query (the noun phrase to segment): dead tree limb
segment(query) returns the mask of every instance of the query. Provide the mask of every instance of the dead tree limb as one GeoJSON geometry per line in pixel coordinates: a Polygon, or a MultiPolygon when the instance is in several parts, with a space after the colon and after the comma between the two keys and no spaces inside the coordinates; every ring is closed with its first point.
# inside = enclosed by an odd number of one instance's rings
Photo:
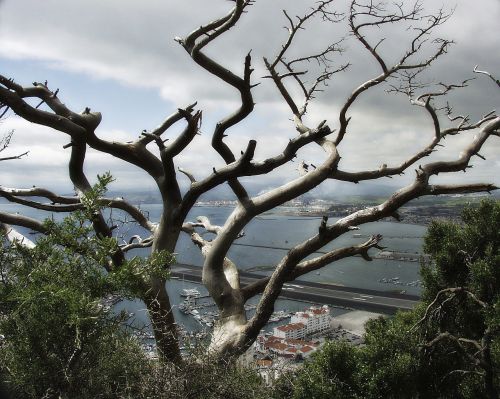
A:
{"type": "MultiPolygon", "coordinates": [[[[256,159],[257,140],[249,140],[242,154],[236,155],[225,140],[232,128],[246,119],[254,110],[252,57],[249,51],[242,61],[242,71],[239,75],[218,62],[207,50],[212,43],[235,27],[252,4],[251,0],[234,0],[231,9],[222,17],[195,29],[184,38],[175,38],[193,62],[239,94],[239,106],[216,123],[211,135],[212,147],[225,163],[207,174],[177,166],[179,155],[188,151],[202,124],[202,110],[195,109],[196,103],[176,110],[156,128],[144,130],[135,141],[121,142],[105,140],[98,135],[102,115],[87,108],[78,114],[60,101],[61,93],[50,90],[45,82],[24,87],[0,75],[0,113],[10,110],[27,121],[48,127],[69,137],[70,143],[63,148],[71,152],[68,174],[78,193],[78,197],[64,197],[40,188],[24,189],[0,188],[0,195],[10,201],[48,212],[66,212],[81,209],[81,198],[92,187],[84,171],[88,147],[119,159],[146,172],[153,180],[161,197],[162,209],[159,221],[152,221],[136,207],[121,198],[99,198],[99,205],[122,211],[149,232],[146,238],[137,237],[121,243],[112,258],[112,267],[119,268],[127,252],[140,248],[149,248],[153,254],[164,250],[174,253],[181,233],[189,234],[193,243],[200,248],[204,257],[202,280],[218,307],[221,317],[215,328],[210,349],[220,356],[238,356],[247,349],[268,320],[276,300],[285,282],[344,258],[357,255],[369,262],[371,248],[379,248],[382,237],[377,234],[364,243],[336,249],[313,259],[306,258],[351,230],[396,213],[400,207],[421,196],[457,193],[488,192],[498,188],[488,183],[447,185],[430,183],[435,175],[468,170],[473,156],[479,155],[487,140],[500,134],[500,118],[492,111],[472,124],[467,116],[453,116],[450,107],[437,104],[452,90],[466,88],[468,80],[452,84],[442,83],[431,89],[418,81],[419,74],[446,53],[452,41],[431,35],[450,16],[442,10],[433,15],[426,15],[420,3],[395,5],[392,9],[381,3],[352,1],[346,16],[332,10],[333,0],[320,1],[304,15],[294,18],[284,11],[288,34],[275,56],[264,59],[268,82],[275,88],[290,111],[297,135],[273,156],[266,159],[256,159]],[[294,246],[275,266],[272,275],[246,287],[240,287],[238,267],[228,256],[228,251],[254,218],[325,183],[336,180],[354,183],[407,173],[411,167],[416,173],[413,182],[397,191],[380,204],[353,213],[331,224],[324,219],[313,236],[294,246]],[[348,131],[351,109],[366,92],[380,85],[387,85],[392,91],[405,94],[416,108],[425,112],[430,117],[429,142],[425,147],[418,149],[398,166],[384,164],[376,170],[346,171],[341,169],[342,154],[340,145],[348,131]],[[293,58],[289,56],[299,34],[312,22],[316,23],[339,24],[345,22],[351,36],[366,50],[367,58],[380,69],[378,74],[355,84],[334,119],[336,126],[330,127],[326,119],[310,123],[305,117],[309,105],[331,80],[349,67],[349,62],[337,62],[337,56],[345,51],[342,38],[329,42],[321,49],[293,58]],[[322,162],[314,161],[314,167],[303,164],[301,175],[256,196],[251,196],[241,182],[243,177],[265,175],[291,162],[306,145],[320,145],[326,155],[322,162]],[[207,217],[191,223],[187,215],[202,195],[225,183],[230,186],[238,204],[221,226],[214,226],[207,217]],[[412,36],[396,60],[389,62],[381,51],[391,37],[372,43],[371,30],[402,23],[412,24],[412,36]],[[426,162],[426,157],[437,151],[445,137],[473,130],[476,136],[455,160],[426,162]],[[262,293],[254,316],[248,321],[244,307],[245,301],[262,293]],[[311,74],[304,66],[315,62],[322,70],[307,83],[311,74]],[[178,172],[186,176],[190,183],[186,191],[181,190],[178,172]],[[443,110],[454,126],[444,129],[441,119],[443,110]],[[185,128],[174,137],[167,135],[175,124],[185,128]],[[210,232],[210,239],[199,233],[200,229],[210,232]],[[399,86],[391,84],[397,78],[402,82],[399,86]],[[52,203],[44,203],[35,197],[45,198],[52,203]],[[149,150],[150,144],[156,145],[158,151],[149,150]],[[33,99],[40,106],[32,106],[33,99]]],[[[165,361],[181,362],[175,322],[163,275],[153,275],[145,279],[141,297],[148,309],[160,358],[165,361]]],[[[23,227],[46,233],[40,222],[22,216],[0,213],[0,223],[23,227]]],[[[117,235],[99,211],[92,219],[95,234],[104,237],[117,235]]],[[[457,337],[460,346],[473,346],[457,337]]],[[[492,76],[476,69],[476,73],[492,76]]]]}

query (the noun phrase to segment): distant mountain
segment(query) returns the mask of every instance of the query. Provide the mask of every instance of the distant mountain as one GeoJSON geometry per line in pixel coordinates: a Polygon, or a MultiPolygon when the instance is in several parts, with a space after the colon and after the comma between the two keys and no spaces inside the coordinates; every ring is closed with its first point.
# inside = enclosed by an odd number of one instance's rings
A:
{"type": "MultiPolygon", "coordinates": [[[[337,181],[333,187],[325,186],[321,186],[307,193],[303,194],[300,198],[306,200],[318,199],[329,200],[336,202],[348,203],[353,202],[378,202],[390,195],[400,187],[371,182],[364,182],[360,184],[344,183],[339,183],[337,181]]],[[[151,189],[149,190],[110,190],[106,195],[110,197],[123,197],[130,202],[135,204],[146,203],[161,203],[161,195],[155,190],[151,189]]],[[[228,200],[234,200],[234,195],[228,185],[224,184],[204,195],[199,199],[205,201],[228,200]]],[[[458,196],[423,197],[414,201],[425,203],[432,203],[448,201],[452,198],[456,198],[456,201],[464,200],[472,197],[476,198],[490,195],[481,193],[462,197],[458,196]]],[[[254,196],[268,191],[279,185],[261,184],[256,184],[253,182],[243,182],[250,195],[254,196]]],[[[500,198],[500,189],[490,194],[495,198],[500,198]]],[[[0,197],[0,203],[9,203],[6,199],[0,197]]],[[[45,203],[46,199],[40,198],[31,198],[45,203]]],[[[66,193],[65,196],[71,196],[76,195],[73,193],[66,193]]]]}

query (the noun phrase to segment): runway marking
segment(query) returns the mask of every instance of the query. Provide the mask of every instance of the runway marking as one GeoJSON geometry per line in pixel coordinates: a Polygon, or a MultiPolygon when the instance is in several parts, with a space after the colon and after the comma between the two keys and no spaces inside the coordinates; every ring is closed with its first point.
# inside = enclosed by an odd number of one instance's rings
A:
{"type": "MultiPolygon", "coordinates": [[[[388,309],[398,308],[403,309],[411,309],[415,305],[416,301],[410,299],[389,297],[384,296],[384,292],[380,292],[380,295],[369,295],[352,291],[332,289],[332,287],[321,287],[295,284],[286,282],[283,287],[282,294],[285,298],[292,296],[295,299],[300,300],[297,295],[307,299],[310,296],[314,296],[321,297],[327,300],[337,299],[341,301],[350,301],[354,306],[354,301],[369,304],[378,305],[388,309]]],[[[186,278],[186,281],[190,281],[191,276],[195,282],[199,282],[201,276],[202,268],[188,265],[179,265],[174,267],[173,273],[182,278],[186,278]],[[186,276],[181,276],[186,273],[186,276]]],[[[241,282],[244,284],[250,284],[266,276],[241,276],[241,282]]]]}

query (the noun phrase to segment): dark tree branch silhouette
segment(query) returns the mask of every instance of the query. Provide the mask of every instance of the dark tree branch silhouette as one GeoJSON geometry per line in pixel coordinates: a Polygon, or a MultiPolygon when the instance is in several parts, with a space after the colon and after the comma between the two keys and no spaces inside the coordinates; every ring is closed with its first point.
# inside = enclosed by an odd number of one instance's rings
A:
{"type": "MultiPolygon", "coordinates": [[[[202,110],[196,110],[196,103],[177,110],[155,129],[143,132],[138,140],[131,142],[108,141],[98,136],[101,114],[86,108],[81,114],[69,109],[59,98],[59,92],[50,90],[47,83],[34,82],[30,88],[0,75],[0,110],[10,109],[21,118],[36,124],[47,126],[67,136],[70,141],[66,147],[70,151],[69,176],[77,191],[76,197],[63,197],[42,188],[22,189],[0,188],[0,195],[10,201],[49,212],[68,212],[82,208],[82,196],[92,188],[83,169],[87,147],[118,158],[143,170],[153,179],[162,198],[163,210],[159,222],[150,221],[137,207],[122,199],[100,198],[100,205],[121,210],[149,232],[147,237],[137,237],[117,247],[111,257],[110,270],[121,268],[127,252],[148,247],[154,253],[164,250],[174,253],[180,234],[187,232],[204,257],[202,280],[220,311],[220,318],[214,329],[210,350],[220,356],[238,356],[247,350],[269,318],[284,283],[343,258],[360,254],[368,262],[370,248],[378,248],[382,237],[377,234],[361,244],[336,249],[316,258],[305,260],[310,255],[360,225],[396,215],[399,208],[415,198],[428,195],[492,191],[498,188],[488,183],[451,185],[431,184],[430,179],[437,175],[466,170],[489,138],[499,134],[500,118],[493,112],[473,123],[466,118],[459,118],[456,126],[444,129],[441,122],[441,110],[435,102],[454,88],[467,85],[440,85],[441,91],[421,91],[428,88],[416,83],[416,74],[431,67],[435,60],[446,54],[452,42],[431,34],[450,17],[442,10],[427,16],[419,2],[405,9],[403,4],[391,9],[381,3],[352,1],[348,14],[344,16],[331,10],[333,0],[319,1],[309,13],[294,19],[285,11],[289,34],[275,57],[264,58],[268,81],[273,84],[290,110],[298,134],[276,156],[261,160],[254,159],[257,142],[251,139],[240,155],[235,154],[225,140],[231,129],[254,111],[251,52],[243,59],[243,75],[238,75],[216,61],[205,49],[236,25],[252,4],[251,0],[236,0],[232,9],[224,16],[196,29],[185,37],[176,39],[195,63],[238,92],[240,97],[239,107],[217,123],[211,135],[213,148],[226,164],[203,177],[177,165],[177,156],[187,150],[202,125],[202,110]],[[235,240],[241,237],[247,224],[257,216],[305,193],[330,179],[355,183],[403,174],[413,168],[416,174],[413,182],[397,191],[381,204],[361,210],[330,224],[325,217],[315,235],[296,245],[277,263],[271,275],[246,287],[240,286],[238,265],[229,259],[228,252],[235,240]],[[339,147],[349,130],[351,108],[364,93],[397,77],[401,86],[392,86],[392,90],[409,96],[411,103],[428,114],[431,120],[429,132],[430,142],[399,165],[389,166],[385,164],[375,170],[346,171],[339,168],[341,153],[339,147]],[[313,23],[339,24],[345,19],[353,36],[367,51],[367,57],[380,67],[380,73],[357,84],[340,109],[334,130],[324,120],[309,126],[305,119],[308,106],[331,79],[349,68],[349,63],[336,63],[336,56],[343,51],[342,40],[332,41],[322,51],[287,59],[289,52],[306,26],[313,23]],[[308,145],[320,145],[326,153],[325,160],[308,169],[302,163],[301,176],[253,198],[240,181],[242,177],[265,175],[293,160],[299,150],[308,145]],[[208,218],[201,218],[195,223],[186,219],[199,196],[227,182],[239,203],[222,226],[213,226],[208,218]],[[387,25],[403,24],[412,22],[414,35],[395,62],[385,59],[380,49],[389,37],[372,44],[371,31],[387,25]],[[471,130],[477,131],[474,141],[464,148],[460,156],[452,161],[424,162],[425,158],[437,151],[445,137],[471,130]],[[245,301],[261,293],[255,314],[248,320],[244,309],[245,301]],[[181,122],[186,127],[175,139],[165,140],[162,134],[181,122]],[[311,75],[303,66],[315,61],[323,70],[308,83],[305,78],[311,75]],[[186,193],[181,192],[177,171],[189,178],[190,186],[186,193]],[[214,237],[211,241],[199,234],[200,228],[213,233],[214,237]],[[147,147],[155,144],[159,150],[159,157],[147,147]],[[50,204],[41,203],[31,197],[46,198],[50,204]],[[29,100],[39,101],[39,106],[32,106],[29,100]],[[292,88],[298,88],[299,97],[292,88]]],[[[144,281],[141,296],[149,311],[159,355],[165,361],[181,362],[176,326],[163,276],[152,275],[144,281]]],[[[0,223],[27,227],[45,234],[42,223],[22,216],[0,213],[0,223]]],[[[92,220],[96,235],[113,238],[113,231],[101,212],[96,212],[92,220]]]]}

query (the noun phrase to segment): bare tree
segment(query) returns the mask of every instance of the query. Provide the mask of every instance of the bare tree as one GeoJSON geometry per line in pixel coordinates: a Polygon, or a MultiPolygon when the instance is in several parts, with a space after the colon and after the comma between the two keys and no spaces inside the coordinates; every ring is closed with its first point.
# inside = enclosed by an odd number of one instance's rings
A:
{"type": "MultiPolygon", "coordinates": [[[[0,105],[11,109],[24,120],[49,127],[69,136],[70,141],[66,147],[70,149],[69,176],[78,193],[77,197],[65,197],[38,187],[27,189],[1,188],[0,194],[10,201],[50,212],[69,212],[82,206],[81,196],[92,187],[83,169],[87,147],[123,160],[147,172],[155,182],[163,202],[163,211],[158,223],[151,221],[137,208],[123,199],[101,198],[102,204],[126,212],[151,234],[117,248],[107,268],[111,270],[120,268],[127,252],[150,246],[152,253],[164,250],[174,252],[180,234],[187,233],[204,255],[202,280],[219,309],[220,318],[213,332],[211,351],[220,356],[237,356],[247,350],[269,318],[284,283],[343,258],[359,255],[370,261],[369,250],[378,246],[382,237],[377,234],[362,244],[338,248],[318,257],[304,260],[327,244],[363,224],[396,215],[401,206],[420,196],[491,191],[497,188],[489,183],[448,185],[430,184],[430,179],[438,174],[465,171],[490,136],[499,136],[500,119],[493,111],[474,123],[463,117],[452,117],[451,109],[440,107],[437,102],[450,91],[467,85],[467,81],[457,84],[441,84],[436,90],[418,82],[419,75],[448,51],[451,41],[430,35],[450,17],[443,11],[427,16],[419,2],[407,9],[401,4],[388,9],[383,3],[353,1],[346,16],[331,10],[332,0],[319,1],[306,15],[292,18],[285,10],[288,34],[277,55],[263,60],[268,72],[267,79],[274,85],[289,108],[298,134],[276,156],[261,160],[253,159],[257,142],[251,139],[242,154],[235,154],[224,140],[230,129],[245,119],[254,109],[251,53],[245,57],[243,75],[238,75],[219,63],[204,51],[208,46],[235,26],[252,4],[252,0],[237,0],[227,15],[198,28],[185,37],[176,39],[196,64],[239,92],[241,99],[239,108],[219,121],[212,133],[212,147],[227,164],[200,179],[191,171],[176,167],[176,157],[187,148],[200,129],[203,113],[194,104],[177,110],[155,129],[143,132],[138,140],[125,143],[103,140],[97,133],[102,115],[87,108],[81,114],[69,109],[46,84],[34,82],[32,87],[24,87],[0,75],[0,105]],[[227,257],[228,251],[250,221],[259,215],[307,192],[329,179],[354,183],[402,174],[414,168],[416,175],[412,183],[395,192],[383,203],[353,213],[331,224],[324,217],[315,235],[296,245],[277,263],[271,275],[247,286],[240,286],[238,266],[227,257]],[[391,80],[390,91],[407,95],[412,104],[427,113],[432,121],[429,143],[399,165],[384,165],[375,170],[347,171],[339,167],[341,156],[339,146],[348,134],[351,108],[362,94],[391,80]],[[336,65],[336,55],[343,51],[341,40],[327,43],[323,51],[289,59],[290,50],[306,25],[314,20],[333,25],[346,19],[352,36],[366,48],[368,58],[374,60],[380,68],[380,73],[356,86],[341,107],[334,130],[324,120],[311,126],[304,120],[308,106],[331,79],[349,67],[348,63],[336,65]],[[264,175],[295,159],[298,150],[307,145],[320,145],[326,153],[326,159],[312,168],[302,162],[298,178],[258,196],[250,196],[239,178],[264,175]],[[224,183],[228,183],[238,203],[222,226],[213,226],[205,216],[194,222],[187,221],[187,215],[201,195],[224,183]],[[383,40],[373,44],[370,38],[372,30],[383,26],[410,23],[414,35],[397,60],[391,64],[380,51],[383,40]],[[438,149],[446,136],[477,130],[476,138],[455,160],[424,163],[425,158],[438,149]],[[163,133],[179,122],[185,123],[185,129],[173,140],[166,142],[163,133]],[[254,316],[248,320],[244,308],[246,301],[261,293],[254,316]],[[185,194],[181,193],[177,171],[189,178],[190,186],[185,194]],[[316,62],[321,71],[311,80],[304,66],[316,62]],[[442,128],[443,114],[459,122],[452,127],[442,128]],[[216,237],[209,241],[199,233],[201,228],[213,233],[216,237]],[[29,105],[32,99],[43,104],[46,109],[29,105]],[[29,197],[45,197],[50,203],[37,202],[29,197]],[[148,145],[157,145],[160,156],[148,149],[148,145]],[[294,95],[296,87],[301,95],[294,95]]],[[[143,282],[142,298],[149,312],[160,357],[167,361],[181,362],[176,329],[164,278],[154,275],[143,282]]],[[[39,221],[22,216],[0,213],[0,222],[29,228],[44,234],[44,227],[39,221]]],[[[102,214],[95,213],[93,223],[97,236],[113,237],[113,232],[102,214]]]]}
{"type": "MultiPolygon", "coordinates": [[[[10,143],[14,133],[14,130],[10,130],[8,133],[4,134],[2,138],[0,138],[0,152],[1,152],[5,151],[8,147],[10,143]]],[[[0,157],[0,161],[6,161],[11,160],[20,159],[28,154],[28,151],[25,152],[20,154],[3,157],[0,157]]],[[[0,114],[0,118],[2,117],[0,114]]]]}
{"type": "MultiPolygon", "coordinates": [[[[25,237],[21,235],[14,229],[12,227],[0,222],[0,232],[3,232],[7,238],[11,241],[17,241],[24,242],[25,245],[35,245],[25,237]]],[[[5,134],[0,139],[0,153],[6,150],[10,143],[14,133],[14,130],[11,130],[5,134]]],[[[0,161],[8,161],[13,160],[20,159],[28,154],[28,151],[20,154],[3,157],[0,157],[0,161]]],[[[0,105],[0,123],[7,112],[8,111],[8,107],[4,105],[0,105]]]]}

